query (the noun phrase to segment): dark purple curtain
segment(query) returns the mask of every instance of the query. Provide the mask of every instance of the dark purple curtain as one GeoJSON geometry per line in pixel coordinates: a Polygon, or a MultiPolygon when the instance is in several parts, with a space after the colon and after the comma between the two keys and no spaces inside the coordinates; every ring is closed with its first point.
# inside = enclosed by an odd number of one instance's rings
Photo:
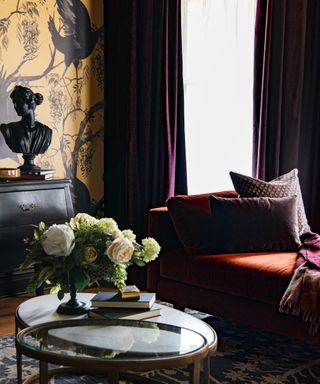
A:
{"type": "Polygon", "coordinates": [[[320,140],[320,110],[319,106],[320,96],[320,2],[316,0],[258,0],[255,35],[254,92],[253,176],[269,180],[296,167],[299,171],[300,182],[306,211],[312,230],[320,232],[320,200],[318,196],[320,192],[320,171],[319,162],[320,140]]]}
{"type": "Polygon", "coordinates": [[[146,235],[148,210],[152,207],[163,205],[170,195],[187,192],[185,151],[181,42],[180,19],[180,0],[107,0],[105,4],[105,34],[106,89],[105,166],[105,214],[116,219],[121,227],[130,227],[140,238],[146,235]]]}

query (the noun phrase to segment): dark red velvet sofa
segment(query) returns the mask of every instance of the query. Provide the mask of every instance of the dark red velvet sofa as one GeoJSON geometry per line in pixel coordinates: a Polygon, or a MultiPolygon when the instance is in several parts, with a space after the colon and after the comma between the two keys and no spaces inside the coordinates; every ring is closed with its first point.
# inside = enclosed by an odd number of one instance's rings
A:
{"type": "MultiPolygon", "coordinates": [[[[162,248],[158,259],[148,265],[147,290],[156,292],[158,299],[172,303],[178,308],[190,308],[195,309],[230,320],[236,321],[291,337],[309,340],[315,343],[320,343],[320,335],[309,336],[306,325],[299,317],[280,313],[278,309],[280,300],[292,277],[297,254],[296,252],[273,252],[230,254],[206,254],[201,251],[198,255],[194,250],[201,249],[201,243],[208,234],[207,230],[210,226],[211,213],[208,198],[210,194],[194,195],[191,200],[187,195],[181,206],[183,211],[185,205],[186,216],[181,210],[181,220],[185,220],[187,230],[182,235],[186,238],[190,237],[187,251],[180,241],[167,207],[154,208],[149,211],[149,236],[156,238],[162,248]],[[199,243],[195,244],[195,234],[199,239],[199,243]]],[[[213,193],[217,196],[228,197],[237,197],[236,191],[213,193]]]]}

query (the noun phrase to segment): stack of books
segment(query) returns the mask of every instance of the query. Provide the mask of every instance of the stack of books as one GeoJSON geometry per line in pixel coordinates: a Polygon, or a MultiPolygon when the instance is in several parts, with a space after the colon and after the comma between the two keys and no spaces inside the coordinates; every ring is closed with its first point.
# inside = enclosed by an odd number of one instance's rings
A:
{"type": "Polygon", "coordinates": [[[19,180],[47,180],[52,179],[55,172],[55,170],[51,169],[43,169],[35,173],[29,172],[25,172],[21,173],[21,176],[16,179],[19,180]]]}
{"type": "Polygon", "coordinates": [[[156,295],[155,293],[141,292],[138,298],[122,298],[120,292],[98,292],[91,300],[91,305],[93,308],[89,311],[88,316],[94,318],[121,319],[141,320],[161,315],[161,306],[155,303],[156,295]]]}

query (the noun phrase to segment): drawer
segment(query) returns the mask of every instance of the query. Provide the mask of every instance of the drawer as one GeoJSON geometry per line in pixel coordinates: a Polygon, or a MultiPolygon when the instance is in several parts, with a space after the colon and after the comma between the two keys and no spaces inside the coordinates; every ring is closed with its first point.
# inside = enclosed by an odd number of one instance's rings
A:
{"type": "Polygon", "coordinates": [[[17,226],[29,224],[36,224],[41,221],[48,222],[63,222],[68,220],[68,215],[65,191],[62,187],[57,189],[29,191],[24,191],[5,193],[0,193],[0,227],[6,227],[17,226]]]}

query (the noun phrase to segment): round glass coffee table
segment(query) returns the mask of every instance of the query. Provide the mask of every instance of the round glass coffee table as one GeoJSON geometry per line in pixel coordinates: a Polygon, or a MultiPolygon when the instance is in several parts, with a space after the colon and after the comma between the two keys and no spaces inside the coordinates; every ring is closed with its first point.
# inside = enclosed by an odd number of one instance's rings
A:
{"type": "MultiPolygon", "coordinates": [[[[79,372],[107,373],[109,384],[118,384],[120,376],[126,377],[125,371],[145,371],[160,368],[169,368],[190,365],[190,383],[200,383],[200,362],[207,357],[209,352],[207,341],[203,336],[192,330],[181,327],[151,322],[128,320],[107,320],[85,319],[81,320],[57,321],[33,326],[20,331],[16,337],[17,360],[19,361],[18,370],[18,381],[21,382],[21,355],[25,355],[39,360],[39,384],[47,384],[49,379],[48,368],[48,363],[56,364],[75,369],[79,372]]],[[[65,371],[65,368],[57,368],[54,373],[65,371]]],[[[143,378],[144,382],[154,383],[154,380],[143,378]]],[[[130,373],[130,379],[134,381],[135,373],[130,373]]],[[[28,379],[24,383],[31,383],[28,379]]]]}
{"type": "MultiPolygon", "coordinates": [[[[183,328],[191,330],[199,334],[205,338],[208,351],[208,357],[204,358],[202,365],[202,379],[203,383],[209,383],[210,379],[210,357],[217,349],[217,335],[213,328],[203,321],[191,315],[184,312],[165,305],[158,304],[161,308],[161,315],[143,320],[143,324],[148,322],[183,328]]],[[[74,316],[58,314],[56,310],[60,303],[56,295],[40,295],[25,301],[17,308],[15,317],[16,325],[16,331],[29,327],[56,321],[73,321],[87,318],[87,315],[80,315],[74,316]]],[[[92,293],[79,293],[76,297],[83,302],[89,303],[94,294],[92,293]]],[[[21,363],[17,362],[17,368],[21,370],[21,363]]],[[[22,383],[20,378],[18,384],[22,383]]],[[[68,295],[64,298],[68,300],[68,295]]],[[[33,382],[29,381],[25,384],[33,382]]]]}

